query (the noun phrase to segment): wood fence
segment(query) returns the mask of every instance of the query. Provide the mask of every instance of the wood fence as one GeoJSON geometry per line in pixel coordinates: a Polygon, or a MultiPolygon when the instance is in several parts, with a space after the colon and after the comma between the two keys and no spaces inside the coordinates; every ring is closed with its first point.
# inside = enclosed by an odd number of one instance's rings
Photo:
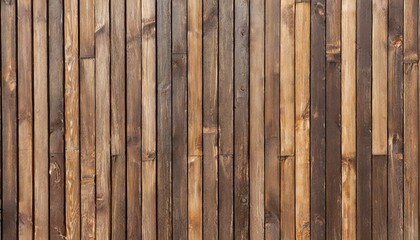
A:
{"type": "Polygon", "coordinates": [[[419,49],[418,0],[1,0],[1,169],[1,238],[5,240],[22,239],[262,239],[419,239],[419,92],[418,53],[419,49]]]}

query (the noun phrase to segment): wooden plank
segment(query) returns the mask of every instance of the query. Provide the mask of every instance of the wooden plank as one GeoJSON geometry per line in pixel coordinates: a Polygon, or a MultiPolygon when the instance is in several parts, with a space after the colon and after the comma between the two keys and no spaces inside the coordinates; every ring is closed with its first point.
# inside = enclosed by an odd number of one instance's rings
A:
{"type": "Polygon", "coordinates": [[[418,1],[404,0],[404,49],[404,78],[403,82],[404,88],[404,134],[404,162],[404,223],[404,239],[414,239],[419,237],[419,182],[419,162],[418,164],[419,153],[418,149],[419,145],[419,116],[418,79],[419,75],[418,71],[418,21],[413,21],[418,19],[418,15],[419,5],[418,1]]]}
{"type": "Polygon", "coordinates": [[[157,182],[158,194],[157,198],[158,238],[161,239],[172,239],[172,220],[171,195],[172,197],[171,186],[172,179],[171,172],[171,161],[172,143],[171,138],[167,136],[171,131],[171,120],[172,116],[171,107],[171,59],[171,1],[167,0],[157,1],[157,51],[157,79],[158,88],[157,93],[157,137],[158,141],[157,150],[157,156],[158,162],[157,175],[158,179],[157,182]]]}
{"type": "Polygon", "coordinates": [[[126,75],[127,97],[127,110],[126,114],[127,128],[127,201],[127,219],[131,219],[127,223],[127,239],[140,239],[142,230],[141,209],[141,158],[141,114],[142,110],[141,101],[141,71],[142,67],[141,60],[141,25],[137,23],[141,22],[141,1],[133,0],[128,0],[126,4],[126,61],[127,71],[126,75]]]}
{"type": "MultiPolygon", "coordinates": [[[[34,138],[33,129],[33,86],[32,43],[32,1],[28,0],[19,0],[17,3],[17,27],[18,31],[17,35],[18,59],[18,88],[17,92],[18,100],[18,120],[12,124],[18,124],[18,184],[19,190],[18,194],[19,218],[19,238],[33,238],[33,234],[34,210],[33,206],[34,202],[33,189],[33,168],[34,164],[33,160],[33,136],[34,138]]],[[[6,182],[5,184],[10,184],[6,182]]]]}
{"type": "Polygon", "coordinates": [[[95,114],[96,118],[95,125],[95,133],[96,180],[96,239],[109,239],[111,236],[111,178],[110,174],[111,166],[110,143],[111,139],[110,134],[110,30],[109,15],[110,11],[109,6],[109,0],[95,0],[95,76],[96,80],[95,97],[96,106],[95,114]]]}
{"type": "Polygon", "coordinates": [[[125,37],[125,1],[111,0],[111,21],[110,25],[111,29],[111,114],[111,182],[112,186],[111,213],[111,239],[126,239],[126,125],[126,114],[125,109],[126,105],[125,98],[126,91],[125,86],[125,72],[126,68],[125,63],[125,37]]]}
{"type": "Polygon", "coordinates": [[[85,1],[81,1],[79,6],[80,22],[84,24],[80,24],[80,52],[80,58],[93,58],[95,55],[95,17],[94,10],[95,12],[94,0],[87,0],[85,1]]]}
{"type": "Polygon", "coordinates": [[[403,0],[389,0],[388,23],[388,239],[402,239],[404,232],[403,220],[404,216],[403,211],[404,196],[403,191],[404,176],[403,133],[403,83],[404,79],[403,58],[403,12],[403,0]]]}
{"type": "Polygon", "coordinates": [[[218,239],[218,149],[218,71],[218,0],[204,0],[203,3],[203,89],[203,182],[205,183],[203,186],[203,235],[204,239],[218,239]]]}
{"type": "Polygon", "coordinates": [[[16,36],[17,32],[16,25],[16,9],[17,1],[1,1],[1,70],[2,82],[1,93],[2,115],[2,158],[1,162],[2,166],[2,179],[1,220],[2,226],[9,226],[6,228],[2,228],[1,232],[3,239],[16,239],[18,235],[18,204],[17,200],[18,192],[18,178],[17,174],[18,162],[18,152],[17,145],[18,141],[17,122],[18,120],[17,115],[18,111],[17,106],[17,75],[16,36]]]}
{"type": "Polygon", "coordinates": [[[49,218],[50,238],[54,240],[62,239],[66,233],[65,218],[65,170],[64,147],[64,56],[64,50],[63,46],[64,42],[63,9],[63,1],[48,1],[48,27],[49,35],[48,39],[49,63],[49,138],[50,178],[49,180],[50,186],[49,204],[50,214],[49,218]]]}
{"type": "Polygon", "coordinates": [[[250,2],[250,144],[250,215],[250,239],[264,239],[264,76],[264,52],[264,1],[252,0],[250,2]]]}
{"type": "Polygon", "coordinates": [[[49,168],[48,145],[48,69],[48,58],[47,31],[47,0],[37,0],[33,2],[33,36],[34,52],[33,57],[34,79],[33,99],[34,103],[34,192],[34,239],[49,239],[49,209],[48,196],[49,192],[48,181],[49,168]]]}
{"type": "Polygon", "coordinates": [[[295,116],[295,78],[295,43],[295,0],[282,0],[280,6],[280,56],[280,145],[280,154],[281,158],[280,167],[281,171],[280,175],[281,179],[280,189],[281,193],[280,204],[280,220],[281,238],[286,239],[291,239],[295,238],[295,196],[294,191],[295,177],[294,173],[295,167],[295,124],[294,120],[295,116]]]}
{"type": "Polygon", "coordinates": [[[188,239],[202,239],[202,1],[188,1],[188,77],[188,227],[188,239]]]}
{"type": "Polygon", "coordinates": [[[388,27],[387,23],[388,13],[388,1],[382,0],[373,0],[372,11],[372,114],[372,155],[387,155],[387,107],[385,103],[387,100],[387,71],[384,71],[384,66],[387,66],[387,35],[388,27]]]}
{"type": "Polygon", "coordinates": [[[95,214],[96,210],[95,201],[95,123],[95,59],[80,59],[80,103],[80,126],[81,162],[81,239],[91,239],[95,237],[95,214]]]}
{"type": "Polygon", "coordinates": [[[295,66],[299,66],[299,71],[295,71],[295,96],[296,100],[295,111],[295,120],[296,128],[295,132],[296,138],[296,163],[295,174],[296,180],[295,184],[296,198],[296,239],[301,240],[310,238],[310,149],[310,122],[309,118],[310,114],[310,2],[296,3],[295,52],[295,66]]]}
{"type": "Polygon", "coordinates": [[[342,224],[342,238],[347,239],[356,239],[356,0],[342,0],[342,13],[341,17],[342,23],[341,37],[342,41],[341,64],[341,131],[341,168],[342,174],[341,179],[342,189],[341,193],[342,199],[342,208],[341,212],[342,224]]]}
{"type": "Polygon", "coordinates": [[[245,239],[249,238],[249,158],[249,0],[235,0],[234,11],[235,15],[234,22],[234,42],[235,46],[234,51],[234,233],[236,239],[245,239]]]}
{"type": "Polygon", "coordinates": [[[372,157],[372,170],[373,168],[372,177],[372,186],[373,184],[372,193],[372,239],[376,240],[387,239],[387,220],[388,222],[387,213],[387,155],[377,155],[372,157]]]}
{"type": "Polygon", "coordinates": [[[142,2],[142,95],[142,182],[142,237],[145,239],[156,239],[157,227],[156,215],[157,211],[156,206],[156,27],[155,22],[156,11],[155,0],[146,0],[142,2]]]}
{"type": "Polygon", "coordinates": [[[188,197],[187,193],[188,189],[187,180],[188,182],[187,137],[187,113],[188,109],[187,100],[187,0],[174,0],[172,3],[172,90],[172,140],[173,144],[172,149],[172,164],[173,168],[172,185],[172,195],[173,199],[172,206],[172,226],[174,239],[188,239],[188,210],[187,201],[188,197]]]}
{"type": "Polygon", "coordinates": [[[234,0],[227,1],[219,1],[219,64],[219,89],[218,87],[219,102],[224,104],[219,104],[218,110],[219,122],[219,185],[219,239],[233,239],[234,235],[233,230],[233,171],[233,154],[234,150],[233,143],[233,70],[234,35],[233,33],[234,21],[234,0]]]}
{"type": "Polygon", "coordinates": [[[340,71],[341,65],[341,1],[331,1],[327,0],[326,5],[326,84],[326,159],[326,235],[328,239],[341,239],[341,215],[342,211],[341,206],[341,149],[341,131],[340,126],[341,104],[339,100],[341,93],[341,75],[340,71]]]}
{"type": "Polygon", "coordinates": [[[78,0],[64,1],[64,34],[65,54],[65,80],[64,84],[65,98],[65,143],[66,199],[66,237],[69,239],[80,239],[80,170],[79,147],[79,64],[78,59],[79,55],[78,34],[78,0]]]}
{"type": "Polygon", "coordinates": [[[268,239],[280,239],[280,165],[279,161],[280,157],[280,117],[279,113],[280,97],[279,98],[280,90],[280,46],[279,42],[280,28],[280,2],[276,0],[266,0],[265,19],[265,90],[265,173],[265,237],[268,239]]]}

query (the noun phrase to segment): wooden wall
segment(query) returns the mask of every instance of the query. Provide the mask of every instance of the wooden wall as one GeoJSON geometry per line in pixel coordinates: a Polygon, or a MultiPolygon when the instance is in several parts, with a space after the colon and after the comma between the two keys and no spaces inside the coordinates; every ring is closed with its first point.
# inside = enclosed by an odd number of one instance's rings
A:
{"type": "Polygon", "coordinates": [[[419,0],[1,0],[1,120],[1,179],[1,239],[29,239],[261,239],[419,239],[419,47],[419,0]]]}

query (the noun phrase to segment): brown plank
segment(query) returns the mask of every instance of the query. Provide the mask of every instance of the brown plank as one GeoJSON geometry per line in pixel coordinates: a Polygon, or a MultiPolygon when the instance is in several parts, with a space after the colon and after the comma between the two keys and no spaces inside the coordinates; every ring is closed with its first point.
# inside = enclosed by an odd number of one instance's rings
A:
{"type": "Polygon", "coordinates": [[[142,2],[142,94],[142,182],[142,235],[144,239],[156,239],[157,229],[156,222],[156,215],[157,211],[156,206],[156,86],[156,27],[155,22],[156,10],[155,1],[150,0],[146,0],[142,2]]]}
{"type": "Polygon", "coordinates": [[[49,166],[48,149],[48,72],[48,58],[47,31],[47,1],[33,1],[33,37],[34,51],[33,57],[34,79],[33,99],[34,103],[34,192],[34,239],[49,239],[49,211],[48,196],[49,192],[48,183],[49,166]]]}
{"type": "Polygon", "coordinates": [[[62,47],[64,43],[63,20],[63,1],[48,1],[48,26],[49,36],[48,40],[49,62],[49,135],[50,180],[49,178],[50,187],[49,204],[50,214],[49,218],[50,238],[54,240],[61,239],[66,234],[65,219],[65,170],[64,147],[64,69],[64,48],[62,47]]]}
{"type": "Polygon", "coordinates": [[[264,76],[264,49],[264,1],[252,0],[250,4],[250,89],[250,161],[249,165],[250,171],[250,239],[264,239],[264,76]]]}
{"type": "Polygon", "coordinates": [[[2,226],[9,226],[6,228],[2,228],[1,232],[3,239],[16,239],[18,235],[18,198],[17,200],[18,192],[18,152],[17,145],[18,141],[17,122],[18,111],[17,102],[17,66],[16,43],[17,34],[16,23],[16,11],[17,1],[1,1],[1,67],[2,85],[1,89],[2,107],[2,157],[1,161],[2,167],[2,179],[1,220],[2,226]]]}
{"type": "Polygon", "coordinates": [[[172,90],[172,140],[173,144],[172,149],[172,167],[173,171],[172,180],[172,226],[174,239],[188,239],[188,216],[187,195],[188,187],[187,183],[188,177],[187,164],[187,111],[188,107],[187,102],[187,15],[187,0],[174,0],[172,3],[172,90]]]}
{"type": "Polygon", "coordinates": [[[80,24],[80,52],[80,58],[91,58],[95,56],[95,17],[94,10],[95,12],[94,0],[87,0],[79,2],[79,6],[80,22],[84,24],[80,24]]]}
{"type": "Polygon", "coordinates": [[[311,129],[310,135],[311,157],[311,239],[323,239],[326,237],[325,226],[326,217],[325,186],[325,163],[326,159],[325,138],[325,120],[326,116],[325,89],[325,71],[326,67],[325,58],[325,1],[311,0],[311,72],[311,120],[310,118],[311,129]]]}
{"type": "Polygon", "coordinates": [[[96,81],[95,94],[95,100],[96,104],[95,111],[95,147],[96,169],[96,239],[109,239],[111,236],[111,179],[110,173],[111,167],[110,143],[111,139],[110,134],[110,48],[110,27],[109,18],[110,11],[109,7],[110,5],[109,0],[95,0],[95,77],[96,81]]]}
{"type": "Polygon", "coordinates": [[[388,22],[388,239],[402,239],[404,234],[403,217],[403,208],[404,198],[403,191],[404,177],[403,173],[404,169],[403,141],[403,84],[404,77],[403,60],[403,2],[402,0],[389,0],[388,22]]]}
{"type": "Polygon", "coordinates": [[[301,240],[310,238],[310,156],[310,140],[309,136],[310,130],[310,122],[309,118],[310,110],[310,25],[310,3],[305,2],[303,3],[296,3],[295,52],[295,66],[299,66],[299,71],[295,70],[295,114],[296,128],[295,132],[296,140],[295,152],[296,160],[295,174],[296,208],[296,239],[301,240]]]}
{"type": "Polygon", "coordinates": [[[126,239],[126,130],[125,93],[125,72],[126,68],[125,63],[125,37],[125,1],[111,0],[111,22],[110,26],[111,30],[111,115],[111,182],[112,186],[111,213],[111,239],[126,239]]]}
{"type": "Polygon", "coordinates": [[[202,1],[188,1],[188,77],[188,226],[188,239],[202,239],[202,1]]]}
{"type": "Polygon", "coordinates": [[[171,107],[171,33],[171,1],[167,0],[157,1],[157,59],[158,64],[157,69],[157,82],[158,86],[157,95],[157,137],[158,141],[157,150],[157,188],[158,194],[157,199],[158,239],[172,239],[172,229],[171,186],[171,182],[172,178],[171,173],[171,161],[172,144],[171,137],[168,135],[171,131],[171,120],[172,116],[171,107]]]}
{"type": "Polygon", "coordinates": [[[95,59],[80,59],[80,103],[80,124],[81,166],[81,239],[91,239],[95,237],[95,214],[96,210],[95,201],[95,125],[95,59]]]}
{"type": "Polygon", "coordinates": [[[204,239],[218,239],[218,186],[217,182],[218,178],[218,94],[218,42],[218,0],[204,0],[203,3],[203,89],[203,182],[205,183],[203,186],[203,235],[204,239]]]}
{"type": "Polygon", "coordinates": [[[126,62],[127,70],[126,74],[127,98],[127,110],[126,114],[127,128],[127,201],[127,219],[131,219],[127,223],[127,239],[140,239],[142,230],[141,223],[141,147],[141,65],[141,25],[137,23],[141,22],[141,1],[129,0],[126,3],[126,62]]]}
{"type": "Polygon", "coordinates": [[[387,239],[387,223],[388,219],[387,210],[387,155],[375,155],[372,159],[372,170],[373,168],[372,177],[372,186],[373,184],[372,193],[372,239],[376,240],[387,239]]]}

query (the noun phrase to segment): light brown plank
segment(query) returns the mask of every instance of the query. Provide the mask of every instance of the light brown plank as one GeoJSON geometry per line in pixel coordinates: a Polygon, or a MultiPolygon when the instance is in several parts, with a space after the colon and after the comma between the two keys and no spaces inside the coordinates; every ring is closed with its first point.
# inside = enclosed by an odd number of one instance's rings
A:
{"type": "Polygon", "coordinates": [[[85,1],[80,1],[79,5],[80,23],[80,37],[79,35],[80,43],[80,58],[91,58],[95,56],[95,43],[94,45],[95,39],[95,8],[94,4],[95,0],[83,0],[85,1]]]}

